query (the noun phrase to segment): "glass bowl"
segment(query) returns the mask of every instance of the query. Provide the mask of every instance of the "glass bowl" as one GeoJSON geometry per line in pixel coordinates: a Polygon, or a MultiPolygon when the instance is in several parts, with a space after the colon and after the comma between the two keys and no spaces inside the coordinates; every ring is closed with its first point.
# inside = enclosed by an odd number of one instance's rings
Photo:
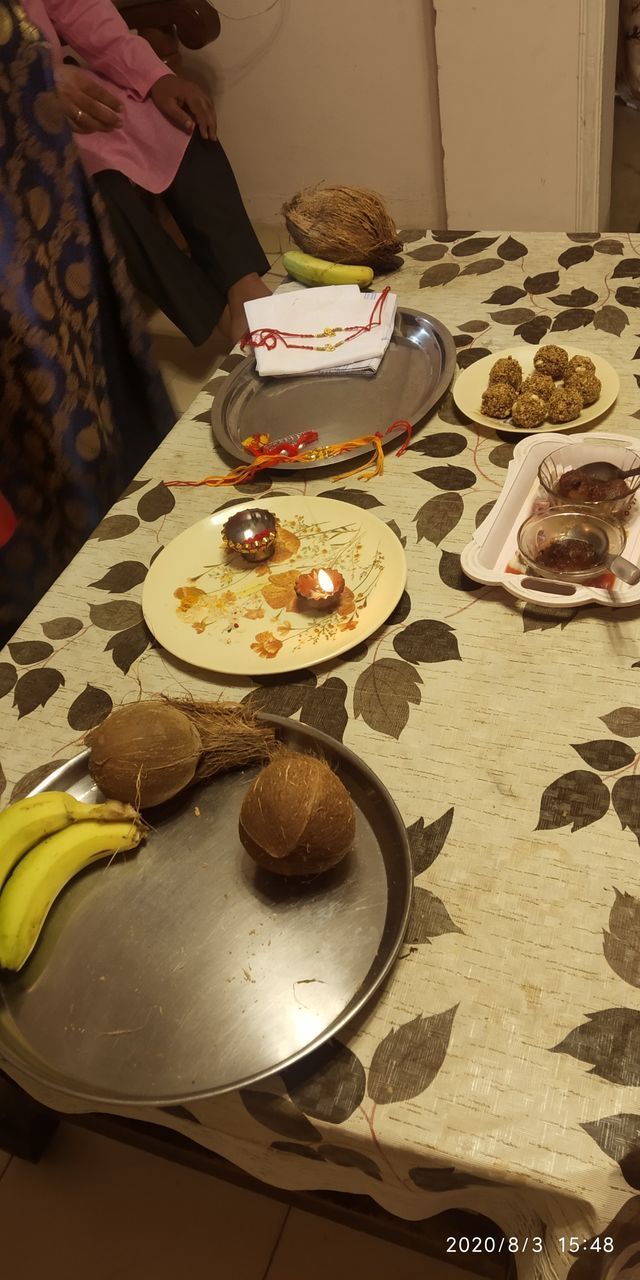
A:
{"type": "Polygon", "coordinates": [[[618,498],[603,499],[592,502],[577,500],[569,495],[564,498],[557,488],[561,475],[567,471],[574,470],[589,462],[610,462],[624,471],[640,466],[640,455],[631,448],[614,442],[593,440],[565,445],[545,457],[538,470],[538,477],[541,485],[552,506],[562,506],[599,515],[606,519],[611,518],[624,519],[632,506],[635,496],[640,487],[640,475],[626,479],[627,494],[618,498]]]}
{"type": "Polygon", "coordinates": [[[619,523],[578,509],[558,508],[542,514],[532,515],[524,522],[518,531],[517,539],[520,556],[535,575],[559,581],[578,583],[587,582],[600,575],[608,569],[606,557],[620,555],[625,545],[625,533],[619,523]],[[589,542],[597,551],[597,563],[588,569],[576,570],[562,570],[538,564],[536,557],[542,549],[554,541],[566,541],[576,539],[589,542]]]}

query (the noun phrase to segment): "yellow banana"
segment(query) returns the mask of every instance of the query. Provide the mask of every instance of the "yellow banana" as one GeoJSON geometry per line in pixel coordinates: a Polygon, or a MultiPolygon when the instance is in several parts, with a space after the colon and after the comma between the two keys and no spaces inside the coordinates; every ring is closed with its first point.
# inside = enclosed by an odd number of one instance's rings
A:
{"type": "Polygon", "coordinates": [[[68,881],[96,860],[134,848],[144,837],[145,829],[139,821],[108,822],[82,821],[68,827],[45,839],[24,856],[0,892],[0,967],[16,971],[22,968],[34,948],[49,910],[68,881]]]}
{"type": "Polygon", "coordinates": [[[117,801],[108,801],[102,804],[89,804],[78,800],[66,792],[46,791],[16,802],[0,813],[0,888],[23,855],[46,837],[78,821],[124,821],[137,817],[134,809],[117,801]]]}
{"type": "Polygon", "coordinates": [[[367,266],[355,266],[340,264],[317,258],[300,251],[288,251],[283,256],[283,263],[287,273],[300,282],[309,285],[326,285],[355,284],[361,287],[365,287],[372,283],[374,275],[372,268],[367,266]]]}

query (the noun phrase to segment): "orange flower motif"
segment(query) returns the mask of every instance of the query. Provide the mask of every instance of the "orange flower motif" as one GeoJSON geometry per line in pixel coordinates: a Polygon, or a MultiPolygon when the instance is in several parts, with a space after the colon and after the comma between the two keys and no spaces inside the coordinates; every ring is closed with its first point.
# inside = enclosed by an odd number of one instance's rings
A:
{"type": "Polygon", "coordinates": [[[197,634],[203,634],[206,628],[206,623],[202,620],[193,623],[192,626],[194,630],[197,634]]]}
{"type": "Polygon", "coordinates": [[[353,630],[357,628],[357,620],[352,619],[340,625],[340,631],[346,631],[353,630]]]}
{"type": "Polygon", "coordinates": [[[179,611],[186,612],[192,607],[199,602],[199,600],[205,593],[200,589],[196,587],[190,587],[180,587],[174,591],[174,597],[180,601],[179,607],[179,611]]]}
{"type": "Polygon", "coordinates": [[[255,640],[250,647],[254,651],[260,656],[268,659],[276,656],[282,646],[282,642],[275,637],[270,631],[264,631],[256,634],[255,640]]]}
{"type": "Polygon", "coordinates": [[[236,594],[231,591],[226,591],[214,598],[213,602],[215,607],[218,612],[223,612],[236,602],[236,594]]]}
{"type": "Polygon", "coordinates": [[[292,630],[292,624],[288,621],[283,622],[285,623],[280,624],[277,628],[278,633],[286,635],[290,631],[292,630]]]}
{"type": "Polygon", "coordinates": [[[247,619],[252,620],[256,620],[260,619],[264,617],[264,610],[261,608],[256,608],[254,609],[249,609],[245,611],[243,616],[247,619]]]}

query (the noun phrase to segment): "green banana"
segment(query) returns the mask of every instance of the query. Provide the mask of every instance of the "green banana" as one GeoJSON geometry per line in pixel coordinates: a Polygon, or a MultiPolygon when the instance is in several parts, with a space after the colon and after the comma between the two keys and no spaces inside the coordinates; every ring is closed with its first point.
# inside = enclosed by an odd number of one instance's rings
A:
{"type": "Polygon", "coordinates": [[[100,804],[91,804],[80,801],[66,792],[46,791],[16,802],[0,813],[0,889],[22,856],[46,837],[78,821],[124,821],[136,818],[136,811],[130,806],[117,801],[110,801],[100,804]]]}
{"type": "Polygon", "coordinates": [[[0,893],[0,968],[16,971],[22,968],[35,946],[48,913],[55,900],[70,879],[98,859],[134,848],[144,838],[145,828],[139,821],[84,821],[75,823],[43,840],[24,856],[0,893]]]}
{"type": "Polygon", "coordinates": [[[299,282],[309,285],[326,285],[355,284],[361,287],[366,287],[373,281],[374,273],[371,267],[344,265],[317,258],[300,251],[288,251],[283,256],[283,262],[286,272],[299,282]]]}

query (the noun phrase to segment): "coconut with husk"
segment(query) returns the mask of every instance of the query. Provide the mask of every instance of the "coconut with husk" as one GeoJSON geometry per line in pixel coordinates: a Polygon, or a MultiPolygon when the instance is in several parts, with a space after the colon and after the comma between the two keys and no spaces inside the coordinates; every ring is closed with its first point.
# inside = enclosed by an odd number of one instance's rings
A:
{"type": "Polygon", "coordinates": [[[368,265],[378,270],[392,269],[396,264],[395,259],[404,246],[398,238],[397,230],[381,196],[366,188],[342,186],[328,187],[315,186],[299,192],[283,206],[282,211],[290,235],[299,248],[310,255],[336,263],[355,265],[368,265]]]}
{"type": "Polygon", "coordinates": [[[282,876],[308,876],[327,871],[342,861],[352,847],[355,834],[355,815],[351,797],[343,784],[326,762],[314,756],[282,750],[258,775],[245,795],[240,814],[239,835],[246,851],[260,867],[282,876]]]}
{"type": "Polygon", "coordinates": [[[259,720],[247,708],[234,703],[216,703],[158,698],[124,705],[115,710],[87,735],[90,774],[105,796],[133,804],[139,809],[154,807],[170,799],[189,786],[226,770],[269,761],[279,749],[273,729],[259,720]]]}

